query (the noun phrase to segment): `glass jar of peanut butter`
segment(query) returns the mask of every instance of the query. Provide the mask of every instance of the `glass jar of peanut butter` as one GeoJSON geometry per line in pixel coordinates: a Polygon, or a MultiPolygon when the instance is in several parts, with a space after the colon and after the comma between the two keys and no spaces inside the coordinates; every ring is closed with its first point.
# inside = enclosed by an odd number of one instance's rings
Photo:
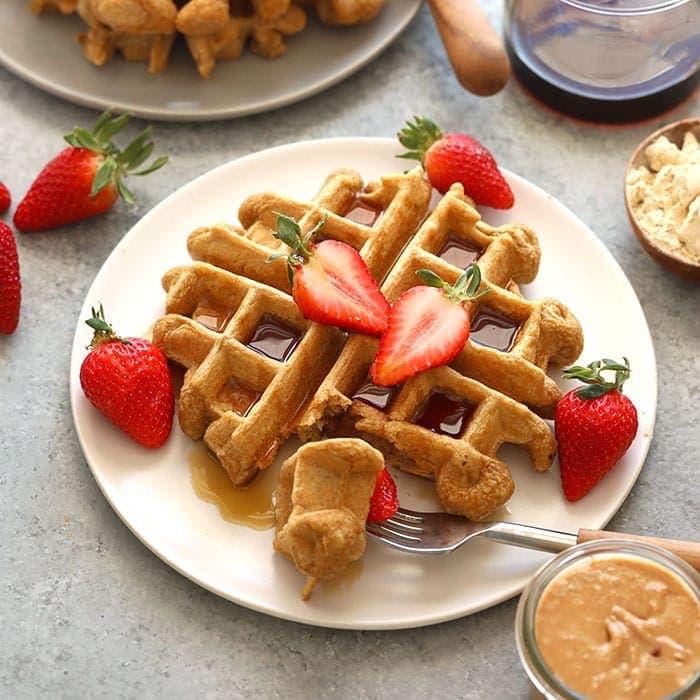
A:
{"type": "Polygon", "coordinates": [[[552,700],[647,700],[700,698],[700,574],[672,553],[649,545],[622,540],[604,540],[578,545],[560,554],[540,569],[521,596],[516,617],[516,640],[521,661],[531,681],[531,697],[552,700]]]}

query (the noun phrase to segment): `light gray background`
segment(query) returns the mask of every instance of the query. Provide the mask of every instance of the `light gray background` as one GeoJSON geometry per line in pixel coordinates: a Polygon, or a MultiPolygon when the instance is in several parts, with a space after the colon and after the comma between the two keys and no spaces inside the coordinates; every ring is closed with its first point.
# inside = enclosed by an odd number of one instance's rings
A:
{"type": "MultiPolygon", "coordinates": [[[[490,147],[499,162],[554,194],[595,230],[626,271],[644,307],[656,347],[659,370],[659,406],[655,438],[641,477],[610,528],[698,539],[698,402],[699,288],[660,269],[639,247],[626,218],[622,198],[623,167],[638,141],[663,123],[700,113],[697,96],[664,117],[628,127],[600,127],[566,120],[537,106],[514,81],[498,96],[482,100],[465,93],[453,78],[426,8],[386,53],[348,81],[300,104],[259,116],[212,124],[156,124],[158,147],[173,159],[163,172],[138,183],[138,206],[118,205],[106,216],[53,232],[17,236],[23,280],[22,317],[17,333],[0,341],[0,696],[15,698],[54,697],[415,697],[526,698],[528,684],[518,662],[513,635],[515,600],[461,620],[416,630],[365,633],[324,630],[272,619],[215,597],[183,578],[156,558],[123,526],[100,493],[83,458],[72,426],[68,395],[69,350],[81,302],[101,263],[127,230],[167,194],[216,165],[257,150],[297,140],[330,136],[388,136],[411,114],[428,114],[448,129],[470,132],[490,147]]],[[[60,136],[74,124],[90,124],[95,114],[48,96],[0,69],[0,175],[18,200],[39,170],[61,148],[60,136]]],[[[498,4],[488,10],[499,25],[498,4]]],[[[594,286],[597,271],[586,270],[594,286]]]]}

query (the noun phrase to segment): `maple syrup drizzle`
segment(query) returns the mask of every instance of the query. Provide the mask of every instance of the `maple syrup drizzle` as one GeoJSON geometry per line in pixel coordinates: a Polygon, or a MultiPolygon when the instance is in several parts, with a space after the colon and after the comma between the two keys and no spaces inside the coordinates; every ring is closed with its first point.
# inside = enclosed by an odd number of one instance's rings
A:
{"type": "Polygon", "coordinates": [[[493,348],[506,353],[511,350],[520,326],[518,322],[488,306],[481,306],[471,322],[471,327],[469,339],[479,344],[493,348]]]}
{"type": "Polygon", "coordinates": [[[369,227],[374,226],[383,212],[383,209],[373,207],[369,205],[360,198],[356,197],[343,217],[357,223],[369,227]]]}
{"type": "Polygon", "coordinates": [[[261,392],[248,388],[241,384],[236,379],[232,378],[222,386],[217,395],[217,400],[226,406],[228,410],[232,410],[242,417],[246,416],[261,396],[261,392]]]}
{"type": "Polygon", "coordinates": [[[351,397],[352,400],[358,399],[371,406],[383,411],[388,409],[393,402],[400,389],[400,385],[385,387],[374,384],[368,375],[362,384],[351,397]]]}
{"type": "Polygon", "coordinates": [[[260,354],[277,361],[283,362],[287,360],[295,350],[303,335],[298,329],[272,314],[266,313],[262,317],[251,339],[246,345],[260,354]]]}
{"type": "Polygon", "coordinates": [[[216,506],[222,518],[228,521],[257,530],[264,530],[274,527],[275,521],[272,501],[273,493],[277,485],[279,468],[274,466],[262,471],[250,487],[243,489],[236,488],[221,465],[204,443],[200,441],[194,445],[188,455],[188,460],[192,485],[196,495],[201,499],[216,506]]]}
{"type": "Polygon", "coordinates": [[[219,305],[213,304],[206,299],[202,299],[197,308],[192,315],[192,319],[210,330],[221,333],[225,328],[235,313],[235,309],[219,305]]]}
{"type": "Polygon", "coordinates": [[[443,246],[437,256],[450,264],[461,269],[465,270],[483,254],[484,249],[472,242],[453,236],[448,236],[443,246]]]}
{"type": "Polygon", "coordinates": [[[446,435],[457,439],[464,431],[468,422],[476,409],[476,404],[469,402],[465,399],[441,390],[433,389],[426,400],[417,412],[413,422],[433,432],[446,435]]]}

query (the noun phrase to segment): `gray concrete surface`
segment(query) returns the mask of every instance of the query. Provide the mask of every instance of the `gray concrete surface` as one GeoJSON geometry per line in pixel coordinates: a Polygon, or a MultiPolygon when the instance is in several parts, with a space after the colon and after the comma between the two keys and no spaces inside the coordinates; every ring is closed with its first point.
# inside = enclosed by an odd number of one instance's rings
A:
{"type": "MultiPolygon", "coordinates": [[[[625,161],[641,137],[665,122],[700,113],[697,97],[664,117],[629,127],[598,127],[565,120],[538,107],[513,81],[499,96],[477,100],[455,83],[426,9],[390,49],[362,71],[324,93],[280,111],[205,126],[165,123],[155,126],[159,147],[173,156],[167,171],[140,184],[137,207],[117,206],[108,215],[54,232],[19,237],[24,297],[19,332],[0,341],[0,696],[12,698],[59,697],[135,697],[525,698],[528,685],[519,665],[513,638],[514,600],[464,619],[420,630],[363,633],[318,629],[273,619],[215,597],[177,574],[146,549],[121,523],[96,487],[80,451],[71,420],[68,393],[69,350],[81,301],[103,260],[128,229],[167,194],[212,167],[240,155],[295,140],[327,136],[390,135],[407,116],[428,113],[447,128],[469,131],[490,146],[498,161],[548,190],[594,228],[627,273],[642,303],[654,337],[659,368],[659,404],[656,437],[638,483],[611,524],[613,528],[698,539],[698,384],[700,332],[698,288],[663,271],[643,253],[629,229],[620,192],[625,161]]],[[[0,174],[17,198],[60,144],[60,137],[71,125],[91,122],[95,114],[47,95],[0,69],[0,174]]]]}

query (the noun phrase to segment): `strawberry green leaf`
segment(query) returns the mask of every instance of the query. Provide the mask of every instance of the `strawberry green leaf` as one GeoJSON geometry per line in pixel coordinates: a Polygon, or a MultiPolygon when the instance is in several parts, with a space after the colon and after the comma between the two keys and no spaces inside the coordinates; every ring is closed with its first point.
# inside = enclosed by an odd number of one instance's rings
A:
{"type": "Polygon", "coordinates": [[[93,128],[93,132],[98,140],[103,143],[107,143],[118,133],[123,129],[130,119],[130,114],[124,114],[112,119],[108,119],[102,124],[93,128]]]}
{"type": "Polygon", "coordinates": [[[133,175],[140,176],[147,175],[159,169],[165,165],[169,160],[169,156],[164,155],[157,158],[151,165],[144,169],[140,171],[133,173],[133,175]]]}
{"type": "Polygon", "coordinates": [[[443,132],[437,124],[428,118],[415,116],[413,123],[409,120],[404,128],[396,135],[399,141],[408,151],[397,157],[415,159],[423,163],[425,154],[431,145],[443,137],[443,132]]]}
{"type": "Polygon", "coordinates": [[[120,195],[123,200],[129,204],[133,204],[135,201],[133,194],[129,189],[121,178],[118,178],[116,182],[117,188],[120,195]]]}
{"type": "Polygon", "coordinates": [[[416,271],[416,275],[427,285],[432,287],[441,288],[445,286],[445,284],[441,278],[436,274],[430,270],[426,269],[421,269],[416,271]]]}
{"type": "Polygon", "coordinates": [[[94,197],[113,181],[117,170],[117,165],[113,158],[109,155],[105,160],[95,175],[93,181],[90,196],[94,197]]]}

